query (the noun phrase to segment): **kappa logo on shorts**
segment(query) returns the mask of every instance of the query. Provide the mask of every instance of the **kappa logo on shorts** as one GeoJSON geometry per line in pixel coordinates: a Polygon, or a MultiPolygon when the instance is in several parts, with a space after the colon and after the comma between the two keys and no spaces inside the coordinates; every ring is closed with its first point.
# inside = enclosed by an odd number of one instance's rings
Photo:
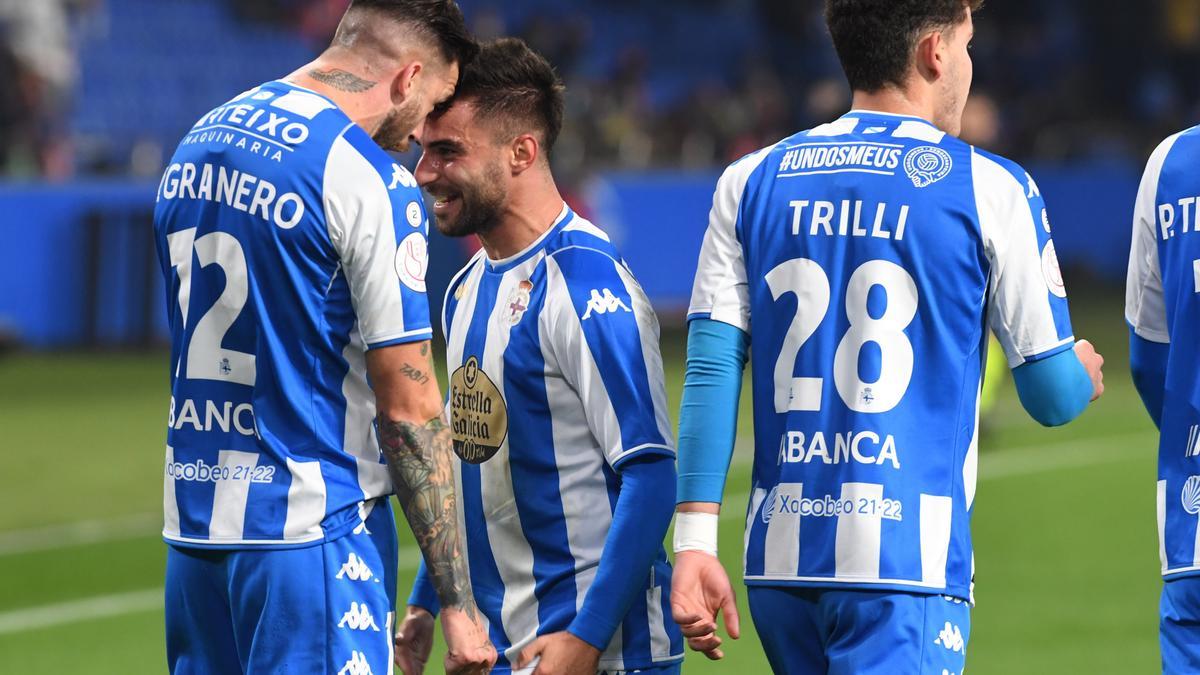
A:
{"type": "Polygon", "coordinates": [[[952,652],[960,653],[964,651],[965,645],[960,629],[956,626],[947,621],[935,640],[935,644],[939,645],[952,652]]]}
{"type": "MultiPolygon", "coordinates": [[[[348,578],[353,581],[369,581],[375,578],[373,573],[363,560],[351,551],[347,560],[336,575],[336,579],[348,578]]],[[[378,579],[375,579],[376,583],[380,583],[378,579]]]]}
{"type": "Polygon", "coordinates": [[[374,675],[366,658],[365,654],[357,651],[352,651],[351,659],[346,662],[342,669],[338,671],[338,675],[374,675]]]}
{"type": "Polygon", "coordinates": [[[937,182],[949,175],[953,167],[952,157],[943,149],[932,146],[923,146],[912,150],[905,156],[904,163],[905,172],[917,188],[924,188],[937,182]]]}
{"type": "Polygon", "coordinates": [[[349,628],[354,630],[365,631],[369,629],[375,632],[381,632],[366,603],[360,604],[352,601],[350,609],[343,616],[337,625],[340,628],[349,628]]]}

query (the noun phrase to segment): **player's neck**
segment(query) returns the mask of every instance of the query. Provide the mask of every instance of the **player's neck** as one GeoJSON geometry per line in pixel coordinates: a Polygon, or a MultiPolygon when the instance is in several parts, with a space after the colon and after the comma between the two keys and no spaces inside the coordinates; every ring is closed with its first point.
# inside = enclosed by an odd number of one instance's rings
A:
{"type": "Polygon", "coordinates": [[[901,89],[893,87],[886,87],[875,92],[855,91],[852,100],[852,109],[887,113],[892,114],[915,116],[928,121],[932,124],[934,119],[934,111],[932,103],[901,89]]]}
{"type": "Polygon", "coordinates": [[[553,180],[549,180],[542,184],[514,189],[499,217],[499,222],[491,231],[478,236],[489,259],[494,261],[505,260],[525,250],[553,227],[562,211],[564,202],[553,180]]]}
{"type": "Polygon", "coordinates": [[[341,60],[329,60],[323,56],[298,69],[283,79],[290,83],[317,93],[329,99],[356,124],[373,136],[386,114],[386,107],[377,104],[373,92],[380,87],[373,79],[365,79],[372,74],[364,71],[364,67],[341,60]],[[347,87],[362,90],[360,91],[347,91],[347,87]]]}

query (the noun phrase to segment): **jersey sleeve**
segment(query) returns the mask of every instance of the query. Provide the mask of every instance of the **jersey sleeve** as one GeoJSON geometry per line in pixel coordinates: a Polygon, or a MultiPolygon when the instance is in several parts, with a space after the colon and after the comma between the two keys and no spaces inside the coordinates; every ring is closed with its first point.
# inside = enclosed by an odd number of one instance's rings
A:
{"type": "Polygon", "coordinates": [[[432,335],[425,281],[428,260],[427,219],[423,202],[415,180],[407,170],[388,161],[385,167],[371,160],[348,137],[340,137],[332,146],[324,176],[324,201],[329,237],[340,260],[342,272],[347,279],[361,335],[369,349],[430,339],[432,335]]]}
{"type": "Polygon", "coordinates": [[[990,268],[987,303],[987,319],[1005,352],[1010,368],[1048,357],[1071,348],[1074,343],[1065,288],[1050,230],[1050,223],[1043,198],[1033,178],[1016,164],[975,151],[973,155],[973,177],[977,210],[984,251],[990,268]]]}
{"type": "Polygon", "coordinates": [[[1170,343],[1166,316],[1164,294],[1157,245],[1157,217],[1156,213],[1157,195],[1162,168],[1177,136],[1173,136],[1161,144],[1150,157],[1140,185],[1133,216],[1131,248],[1129,258],[1126,287],[1125,318],[1136,335],[1146,340],[1159,343],[1170,343]]]}
{"type": "Polygon", "coordinates": [[[689,320],[701,318],[711,319],[732,325],[746,332],[750,332],[750,315],[749,290],[743,249],[736,231],[743,194],[751,176],[769,154],[770,147],[744,158],[726,169],[715,189],[708,227],[703,242],[694,283],[688,315],[689,320]]]}
{"type": "Polygon", "coordinates": [[[559,250],[546,260],[547,290],[542,339],[551,341],[551,349],[565,378],[582,400],[590,430],[600,444],[610,465],[616,469],[634,457],[652,454],[675,455],[666,408],[666,392],[659,343],[659,323],[645,294],[624,264],[597,250],[577,247],[559,250]]]}

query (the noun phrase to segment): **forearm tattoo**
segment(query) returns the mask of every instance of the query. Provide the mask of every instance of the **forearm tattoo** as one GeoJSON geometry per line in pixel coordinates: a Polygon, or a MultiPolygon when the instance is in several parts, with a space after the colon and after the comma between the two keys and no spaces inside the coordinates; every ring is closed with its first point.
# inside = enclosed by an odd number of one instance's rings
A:
{"type": "Polygon", "coordinates": [[[313,69],[308,72],[309,76],[342,91],[353,93],[361,93],[369,90],[375,86],[376,82],[361,78],[347,71],[335,68],[325,70],[313,69]]]}
{"type": "Polygon", "coordinates": [[[398,499],[424,556],[428,573],[443,607],[454,608],[475,617],[476,605],[473,598],[467,563],[460,544],[450,428],[440,416],[423,425],[378,419],[379,438],[398,499]]]}

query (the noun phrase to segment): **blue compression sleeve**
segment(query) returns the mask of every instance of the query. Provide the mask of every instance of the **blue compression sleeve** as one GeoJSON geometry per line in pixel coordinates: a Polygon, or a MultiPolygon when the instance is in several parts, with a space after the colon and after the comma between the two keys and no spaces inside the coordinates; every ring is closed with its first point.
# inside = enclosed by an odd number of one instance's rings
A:
{"type": "Polygon", "coordinates": [[[679,423],[679,465],[678,501],[720,503],[734,447],[743,368],[746,362],[749,339],[748,335],[734,326],[709,319],[698,319],[691,322],[689,328],[686,372],[679,423]]]}
{"type": "Polygon", "coordinates": [[[1165,391],[1169,344],[1160,343],[1147,340],[1139,336],[1131,329],[1130,334],[1130,361],[1133,380],[1136,388],[1145,406],[1156,426],[1161,427],[1161,421],[1165,391]]]}
{"type": "Polygon", "coordinates": [[[1094,389],[1088,373],[1073,350],[1066,350],[1048,358],[1024,364],[1013,370],[1014,380],[1021,403],[1031,417],[1044,426],[1059,426],[1067,423],[1079,416],[1090,402],[1094,389]]]}
{"type": "Polygon", "coordinates": [[[436,617],[440,610],[440,603],[435,590],[430,580],[423,560],[419,564],[418,569],[408,601],[408,605],[424,608],[436,617]]]}
{"type": "Polygon", "coordinates": [[[651,567],[662,546],[674,509],[675,464],[673,456],[648,455],[632,459],[620,468],[621,486],[610,529],[606,537],[596,576],[576,617],[568,627],[568,631],[601,651],[607,648],[618,626],[624,619],[638,594],[646,591],[651,567]]]}

